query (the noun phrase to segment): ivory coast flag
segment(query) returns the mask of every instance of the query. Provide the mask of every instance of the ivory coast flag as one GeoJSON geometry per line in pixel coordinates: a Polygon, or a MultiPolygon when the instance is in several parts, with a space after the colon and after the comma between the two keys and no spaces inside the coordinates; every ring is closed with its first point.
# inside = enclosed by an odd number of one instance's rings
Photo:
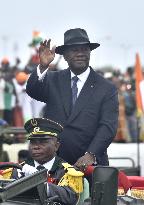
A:
{"type": "Polygon", "coordinates": [[[144,113],[144,80],[142,71],[142,67],[141,66],[139,54],[137,52],[136,56],[135,69],[135,78],[136,94],[136,100],[137,110],[137,114],[139,117],[143,114],[141,113],[144,113]]]}

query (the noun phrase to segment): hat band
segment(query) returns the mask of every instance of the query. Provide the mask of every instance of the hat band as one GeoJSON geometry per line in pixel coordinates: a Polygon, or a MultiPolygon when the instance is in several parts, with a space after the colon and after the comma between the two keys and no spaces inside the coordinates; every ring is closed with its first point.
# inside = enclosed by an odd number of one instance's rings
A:
{"type": "Polygon", "coordinates": [[[59,134],[50,132],[38,131],[40,132],[33,132],[29,135],[31,136],[32,135],[48,135],[55,136],[55,137],[59,134]]]}
{"type": "Polygon", "coordinates": [[[80,38],[74,38],[67,40],[65,40],[64,45],[78,44],[83,44],[81,43],[86,44],[91,42],[86,38],[83,38],[79,37],[80,38]]]}

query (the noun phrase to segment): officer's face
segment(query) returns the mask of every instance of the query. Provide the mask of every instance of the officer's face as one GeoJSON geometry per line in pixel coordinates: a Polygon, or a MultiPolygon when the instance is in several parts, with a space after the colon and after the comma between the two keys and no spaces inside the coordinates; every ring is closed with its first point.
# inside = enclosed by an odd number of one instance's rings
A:
{"type": "Polygon", "coordinates": [[[75,45],[71,46],[65,50],[64,54],[64,58],[67,62],[69,66],[73,73],[77,75],[82,73],[83,72],[87,69],[89,65],[90,55],[90,47],[87,45],[75,45]]]}
{"type": "Polygon", "coordinates": [[[41,164],[45,163],[49,161],[55,156],[60,144],[59,143],[56,137],[51,137],[48,139],[43,139],[45,138],[39,139],[31,139],[30,141],[29,148],[31,156],[33,159],[41,164]]]}

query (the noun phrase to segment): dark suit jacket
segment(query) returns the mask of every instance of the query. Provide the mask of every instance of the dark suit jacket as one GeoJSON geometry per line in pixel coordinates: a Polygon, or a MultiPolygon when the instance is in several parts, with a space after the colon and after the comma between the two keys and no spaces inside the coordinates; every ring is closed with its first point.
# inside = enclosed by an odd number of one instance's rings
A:
{"type": "Polygon", "coordinates": [[[64,129],[60,136],[61,138],[61,145],[59,151],[59,156],[68,162],[72,164],[76,162],[78,158],[82,156],[87,152],[91,152],[95,154],[97,159],[98,164],[103,165],[108,165],[107,153],[107,149],[110,144],[115,136],[117,128],[118,120],[118,96],[116,87],[111,83],[98,74],[91,68],[90,74],[81,91],[79,96],[73,109],[72,110],[71,83],[71,77],[69,69],[53,72],[55,71],[48,71],[45,77],[42,81],[39,81],[36,70],[32,73],[28,81],[26,90],[28,94],[33,98],[37,100],[45,102],[47,105],[47,112],[45,117],[47,117],[60,123],[64,126],[64,129]]]}

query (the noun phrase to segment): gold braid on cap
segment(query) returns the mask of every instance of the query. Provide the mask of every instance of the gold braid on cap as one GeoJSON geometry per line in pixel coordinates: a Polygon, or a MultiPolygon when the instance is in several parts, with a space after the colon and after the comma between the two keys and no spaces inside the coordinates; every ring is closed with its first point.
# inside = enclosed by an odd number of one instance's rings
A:
{"type": "Polygon", "coordinates": [[[41,135],[47,135],[45,134],[53,136],[57,136],[57,133],[47,132],[41,131],[37,131],[39,132],[33,132],[29,135],[38,135],[36,134],[41,135]]]}
{"type": "Polygon", "coordinates": [[[63,129],[63,126],[60,124],[54,121],[47,118],[41,118],[44,119],[48,120],[48,121],[58,125],[63,129]]]}

